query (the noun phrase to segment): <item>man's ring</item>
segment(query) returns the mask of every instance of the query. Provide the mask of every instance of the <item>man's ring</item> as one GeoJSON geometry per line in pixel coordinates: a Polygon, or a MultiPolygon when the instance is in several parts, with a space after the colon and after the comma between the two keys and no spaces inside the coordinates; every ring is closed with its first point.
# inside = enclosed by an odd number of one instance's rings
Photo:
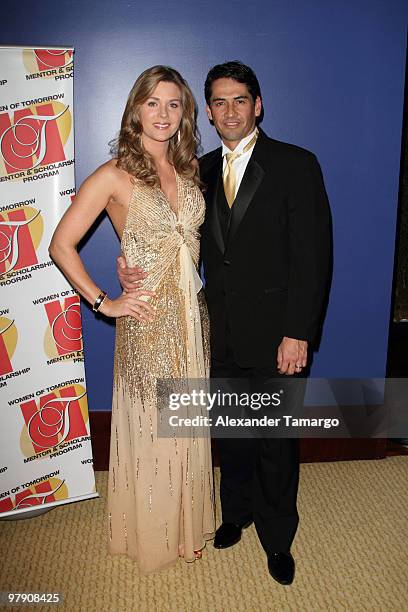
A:
{"type": "Polygon", "coordinates": [[[296,369],[302,369],[302,366],[298,364],[295,365],[296,369]]]}

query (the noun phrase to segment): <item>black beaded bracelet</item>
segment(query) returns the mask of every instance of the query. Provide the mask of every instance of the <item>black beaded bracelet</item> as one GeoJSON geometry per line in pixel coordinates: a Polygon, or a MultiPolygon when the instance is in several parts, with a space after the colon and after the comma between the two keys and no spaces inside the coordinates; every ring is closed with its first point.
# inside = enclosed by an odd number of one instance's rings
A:
{"type": "Polygon", "coordinates": [[[101,292],[96,299],[94,304],[92,308],[93,311],[96,312],[98,311],[101,305],[105,298],[106,298],[107,294],[105,291],[101,291],[101,292]]]}

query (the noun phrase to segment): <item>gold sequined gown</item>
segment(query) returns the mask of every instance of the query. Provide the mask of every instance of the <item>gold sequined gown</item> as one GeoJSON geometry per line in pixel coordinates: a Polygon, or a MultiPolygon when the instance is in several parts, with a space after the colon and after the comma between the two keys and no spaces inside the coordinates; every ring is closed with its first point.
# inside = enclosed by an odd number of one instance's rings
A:
{"type": "Polygon", "coordinates": [[[165,568],[178,559],[180,546],[186,561],[194,561],[194,551],[200,550],[214,534],[213,486],[210,441],[208,436],[174,437],[157,437],[156,380],[168,378],[196,378],[209,377],[208,316],[197,272],[199,253],[199,228],[204,218],[204,201],[200,190],[188,180],[176,175],[177,186],[178,216],[173,212],[167,198],[159,188],[146,186],[140,181],[136,181],[131,198],[121,246],[129,266],[139,266],[149,273],[142,286],[157,293],[149,302],[157,308],[154,322],[142,323],[131,317],[117,318],[114,370],[108,500],[108,549],[111,554],[123,553],[137,560],[140,573],[147,573],[165,568]]]}

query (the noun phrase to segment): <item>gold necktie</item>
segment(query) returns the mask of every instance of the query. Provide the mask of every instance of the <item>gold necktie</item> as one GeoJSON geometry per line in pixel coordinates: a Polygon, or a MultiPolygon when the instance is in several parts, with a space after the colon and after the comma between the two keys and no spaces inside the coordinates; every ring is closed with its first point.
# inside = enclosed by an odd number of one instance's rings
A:
{"type": "Polygon", "coordinates": [[[231,152],[226,154],[226,165],[224,171],[223,178],[224,190],[227,202],[230,208],[231,208],[235,199],[236,193],[236,174],[233,166],[233,162],[243,154],[250,150],[256,141],[258,134],[258,130],[249,142],[243,149],[242,153],[231,152]]]}

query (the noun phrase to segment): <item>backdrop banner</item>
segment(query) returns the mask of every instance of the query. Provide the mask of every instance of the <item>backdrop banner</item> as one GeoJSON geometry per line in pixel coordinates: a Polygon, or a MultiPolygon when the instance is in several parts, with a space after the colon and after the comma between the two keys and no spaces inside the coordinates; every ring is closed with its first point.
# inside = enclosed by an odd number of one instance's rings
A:
{"type": "Polygon", "coordinates": [[[0,389],[1,399],[0,422],[0,517],[32,511],[38,506],[49,507],[98,496],[95,486],[83,357],[82,332],[79,297],[50,259],[47,249],[56,225],[74,196],[73,67],[73,49],[68,49],[0,48],[0,389]]]}

